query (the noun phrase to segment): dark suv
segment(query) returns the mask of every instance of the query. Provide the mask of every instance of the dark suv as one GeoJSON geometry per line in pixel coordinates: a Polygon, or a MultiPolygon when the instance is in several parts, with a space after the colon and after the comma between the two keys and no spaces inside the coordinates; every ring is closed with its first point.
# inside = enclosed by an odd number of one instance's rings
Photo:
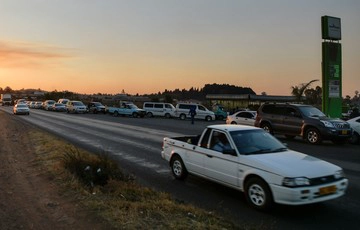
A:
{"type": "Polygon", "coordinates": [[[105,106],[103,105],[99,102],[90,102],[88,105],[88,111],[91,113],[104,113],[105,115],[106,111],[105,106]]]}
{"type": "Polygon", "coordinates": [[[294,104],[270,104],[266,103],[266,104],[261,105],[257,112],[255,123],[255,127],[260,127],[272,134],[282,134],[289,138],[293,138],[296,136],[300,136],[308,142],[312,144],[316,144],[321,143],[322,140],[330,140],[338,144],[344,143],[352,136],[352,130],[349,124],[342,120],[329,118],[318,109],[310,105],[294,104]]]}

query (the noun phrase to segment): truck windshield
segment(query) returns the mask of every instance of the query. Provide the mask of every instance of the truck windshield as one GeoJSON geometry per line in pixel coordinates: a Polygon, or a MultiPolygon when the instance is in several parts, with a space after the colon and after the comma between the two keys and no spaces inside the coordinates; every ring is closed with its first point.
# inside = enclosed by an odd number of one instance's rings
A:
{"type": "Polygon", "coordinates": [[[130,109],[137,109],[139,108],[135,105],[133,104],[129,104],[126,106],[130,109]]]}
{"type": "Polygon", "coordinates": [[[261,129],[254,130],[246,130],[229,132],[240,154],[244,155],[261,154],[279,152],[286,151],[287,147],[283,145],[283,144],[270,134],[261,129]]]}

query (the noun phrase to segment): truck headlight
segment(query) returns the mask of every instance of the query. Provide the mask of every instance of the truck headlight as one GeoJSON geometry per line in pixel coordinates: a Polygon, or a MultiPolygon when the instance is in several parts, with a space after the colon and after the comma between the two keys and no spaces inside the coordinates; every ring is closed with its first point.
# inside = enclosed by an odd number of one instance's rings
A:
{"type": "Polygon", "coordinates": [[[337,171],[336,171],[334,175],[335,179],[340,179],[345,177],[345,175],[343,171],[344,170],[339,170],[337,171]]]}
{"type": "Polygon", "coordinates": [[[310,185],[310,183],[309,179],[304,177],[290,178],[287,177],[283,179],[282,185],[286,187],[297,187],[306,186],[310,185]]]}
{"type": "Polygon", "coordinates": [[[334,128],[334,126],[331,122],[327,121],[321,121],[324,125],[326,127],[330,128],[334,128]]]}

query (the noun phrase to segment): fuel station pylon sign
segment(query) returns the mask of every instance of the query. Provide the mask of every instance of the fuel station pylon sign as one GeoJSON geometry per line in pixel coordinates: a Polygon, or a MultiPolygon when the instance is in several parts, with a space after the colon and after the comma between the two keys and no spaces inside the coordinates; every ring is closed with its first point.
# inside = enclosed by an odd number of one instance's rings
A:
{"type": "Polygon", "coordinates": [[[340,41],[341,39],[341,19],[339,18],[327,16],[323,16],[321,19],[322,35],[323,42],[322,43],[322,109],[325,114],[331,117],[335,117],[340,118],[342,111],[342,49],[340,41]]]}

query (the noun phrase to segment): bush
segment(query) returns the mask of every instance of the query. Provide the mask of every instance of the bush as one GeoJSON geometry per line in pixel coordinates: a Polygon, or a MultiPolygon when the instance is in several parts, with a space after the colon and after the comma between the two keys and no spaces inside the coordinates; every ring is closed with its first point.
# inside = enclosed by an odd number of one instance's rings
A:
{"type": "Polygon", "coordinates": [[[120,170],[115,162],[109,158],[107,154],[103,153],[98,155],[94,155],[82,154],[78,149],[74,148],[67,148],[62,158],[62,162],[65,168],[78,177],[84,184],[88,186],[93,187],[98,185],[103,186],[107,184],[109,179],[117,180],[122,181],[132,181],[133,179],[131,176],[127,175],[120,170]]]}

